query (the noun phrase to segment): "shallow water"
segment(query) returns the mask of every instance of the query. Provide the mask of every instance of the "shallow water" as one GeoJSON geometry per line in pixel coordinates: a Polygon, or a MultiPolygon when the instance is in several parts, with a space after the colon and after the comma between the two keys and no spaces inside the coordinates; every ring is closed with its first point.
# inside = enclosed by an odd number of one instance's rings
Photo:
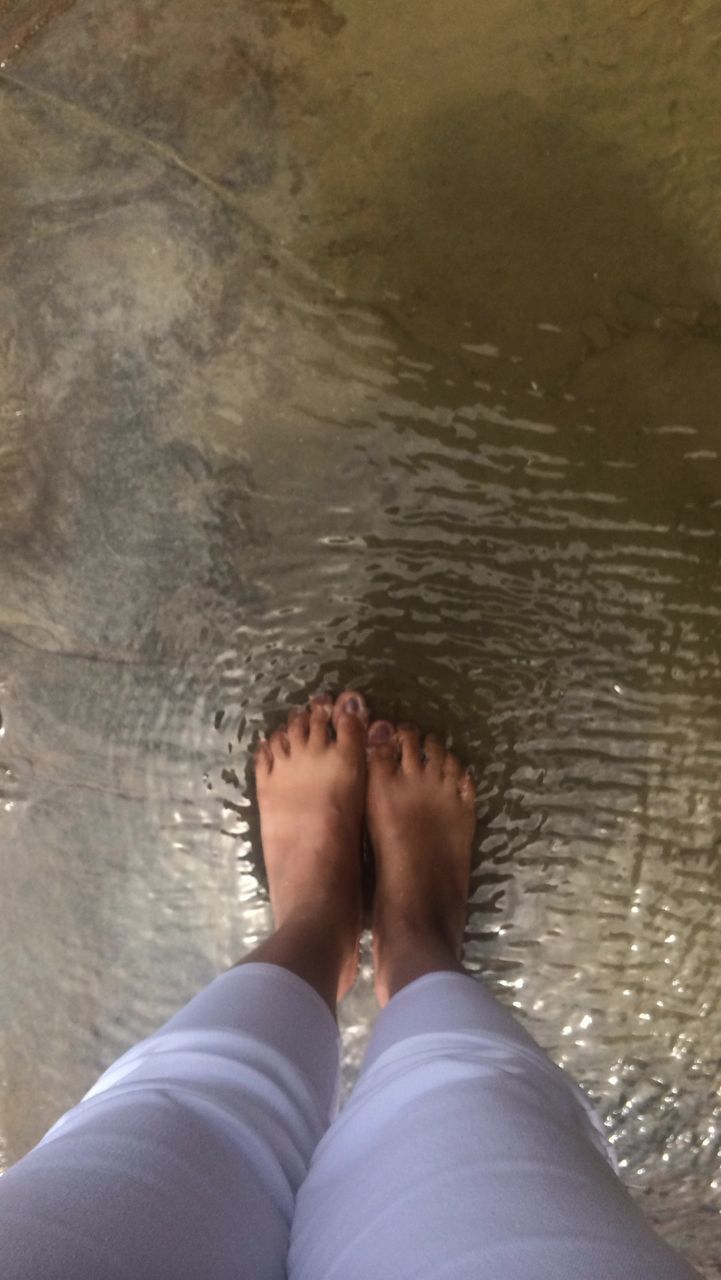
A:
{"type": "MultiPolygon", "coordinates": [[[[598,1101],[627,1176],[666,1232],[713,1275],[721,1241],[718,776],[721,753],[719,357],[721,334],[718,13],[700,0],[553,5],[445,0],[377,6],[350,0],[48,3],[8,0],[0,4],[0,539],[0,815],[3,900],[1,1163],[15,1160],[111,1059],[263,935],[270,923],[249,799],[248,755],[258,728],[318,688],[358,683],[377,711],[445,730],[479,774],[482,815],[466,958],[598,1101]]],[[[348,1084],[361,1056],[373,1003],[367,970],[345,1013],[348,1084]]]]}

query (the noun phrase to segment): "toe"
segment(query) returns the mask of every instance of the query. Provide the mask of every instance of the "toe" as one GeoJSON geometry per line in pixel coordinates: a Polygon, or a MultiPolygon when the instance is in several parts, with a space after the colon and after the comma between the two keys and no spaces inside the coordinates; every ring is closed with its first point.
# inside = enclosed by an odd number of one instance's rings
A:
{"type": "Polygon", "coordinates": [[[362,749],[365,743],[368,720],[368,710],[363,695],[354,690],[346,690],[337,698],[333,708],[332,719],[339,746],[354,753],[362,749]]]}
{"type": "Polygon", "coordinates": [[[423,753],[425,757],[425,768],[427,772],[438,778],[442,775],[446,753],[444,741],[436,734],[426,734],[423,745],[423,753]]]}
{"type": "Polygon", "coordinates": [[[362,754],[365,747],[366,728],[364,719],[361,719],[360,714],[343,711],[336,721],[336,734],[339,750],[362,754]]]}
{"type": "Polygon", "coordinates": [[[374,722],[370,727],[368,733],[368,764],[370,772],[375,775],[388,775],[394,773],[398,764],[398,750],[394,725],[387,721],[380,720],[374,722]]]}
{"type": "Polygon", "coordinates": [[[287,756],[290,751],[290,746],[287,728],[283,725],[273,733],[268,741],[268,744],[273,756],[274,760],[287,756]]]}
{"type": "Polygon", "coordinates": [[[271,774],[273,762],[273,756],[269,744],[266,739],[261,739],[254,756],[254,766],[257,780],[261,781],[271,774]]]}
{"type": "Polygon", "coordinates": [[[368,753],[368,771],[371,778],[389,777],[395,774],[398,768],[398,753],[392,745],[374,746],[368,753]]]}
{"type": "Polygon", "coordinates": [[[456,784],[459,783],[464,771],[460,762],[456,756],[449,752],[445,756],[443,763],[443,773],[445,778],[456,784]]]}
{"type": "Polygon", "coordinates": [[[369,748],[390,746],[395,751],[395,736],[396,732],[395,727],[392,723],[386,720],[377,720],[372,723],[368,731],[368,744],[369,748]]]}
{"type": "Polygon", "coordinates": [[[464,805],[473,808],[475,804],[476,794],[474,781],[469,771],[465,771],[461,777],[458,787],[460,797],[464,805]]]}
{"type": "Polygon", "coordinates": [[[291,746],[304,744],[308,738],[310,717],[308,711],[304,708],[291,708],[288,718],[287,735],[291,746]]]}
{"type": "Polygon", "coordinates": [[[311,711],[315,706],[326,708],[328,719],[331,716],[334,704],[334,699],[332,694],[328,692],[319,692],[310,699],[309,708],[311,711]]]}
{"type": "Polygon", "coordinates": [[[368,709],[363,695],[355,690],[345,690],[336,700],[333,708],[332,717],[333,724],[337,732],[340,719],[345,714],[350,714],[358,718],[365,728],[368,722],[368,709]]]}
{"type": "Polygon", "coordinates": [[[329,732],[330,718],[333,706],[333,701],[330,695],[321,695],[311,700],[309,716],[309,745],[314,748],[322,748],[326,746],[329,740],[329,732]]]}
{"type": "Polygon", "coordinates": [[[404,772],[409,773],[421,772],[422,764],[420,737],[419,731],[415,726],[407,724],[398,725],[397,736],[400,749],[401,765],[404,772]]]}

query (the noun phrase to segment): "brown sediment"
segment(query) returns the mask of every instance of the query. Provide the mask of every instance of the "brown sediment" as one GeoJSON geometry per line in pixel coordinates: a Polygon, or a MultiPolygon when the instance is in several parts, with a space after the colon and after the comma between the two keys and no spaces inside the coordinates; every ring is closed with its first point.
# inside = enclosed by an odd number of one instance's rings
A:
{"type": "Polygon", "coordinates": [[[337,35],[344,27],[348,20],[346,16],[339,14],[328,0],[308,0],[308,3],[284,5],[282,10],[283,16],[295,27],[302,27],[307,26],[314,27],[326,35],[331,36],[337,35]]]}
{"type": "Polygon", "coordinates": [[[42,30],[53,20],[72,7],[76,0],[3,0],[0,4],[0,65],[4,65],[15,56],[42,30]]]}

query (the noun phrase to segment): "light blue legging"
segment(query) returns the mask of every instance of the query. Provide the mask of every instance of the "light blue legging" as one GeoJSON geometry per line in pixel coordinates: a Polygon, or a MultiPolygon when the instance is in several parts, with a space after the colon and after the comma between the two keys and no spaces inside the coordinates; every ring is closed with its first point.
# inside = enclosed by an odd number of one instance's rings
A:
{"type": "Polygon", "coordinates": [[[11,1280],[284,1280],[494,1280],[693,1280],[695,1270],[656,1236],[620,1183],[608,1160],[603,1135],[583,1096],[506,1011],[472,977],[442,972],[419,979],[396,995],[378,1017],[360,1080],[338,1118],[339,1040],[335,1023],[321,998],[300,979],[273,965],[250,963],[223,974],[156,1033],[123,1056],[31,1152],[0,1179],[0,1277],[11,1280]]]}

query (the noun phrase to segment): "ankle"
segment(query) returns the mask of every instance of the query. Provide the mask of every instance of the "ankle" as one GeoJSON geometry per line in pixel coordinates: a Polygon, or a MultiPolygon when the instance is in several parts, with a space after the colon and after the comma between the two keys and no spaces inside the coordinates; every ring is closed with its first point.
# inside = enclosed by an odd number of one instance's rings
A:
{"type": "Polygon", "coordinates": [[[462,947],[466,912],[454,913],[444,907],[444,903],[433,903],[430,898],[423,902],[402,904],[376,901],[373,925],[374,939],[382,952],[391,954],[397,951],[404,954],[448,954],[456,956],[462,947]]]}
{"type": "Polygon", "coordinates": [[[434,972],[466,972],[460,960],[461,947],[454,944],[449,932],[441,929],[414,926],[405,921],[388,933],[374,930],[373,945],[376,993],[382,1006],[404,987],[421,977],[434,972]]]}
{"type": "Polygon", "coordinates": [[[310,946],[322,945],[329,951],[338,951],[341,955],[354,945],[360,933],[360,917],[356,923],[349,913],[340,910],[337,901],[326,901],[321,898],[314,898],[307,901],[298,902],[281,914],[275,912],[275,932],[305,940],[310,946]]]}

